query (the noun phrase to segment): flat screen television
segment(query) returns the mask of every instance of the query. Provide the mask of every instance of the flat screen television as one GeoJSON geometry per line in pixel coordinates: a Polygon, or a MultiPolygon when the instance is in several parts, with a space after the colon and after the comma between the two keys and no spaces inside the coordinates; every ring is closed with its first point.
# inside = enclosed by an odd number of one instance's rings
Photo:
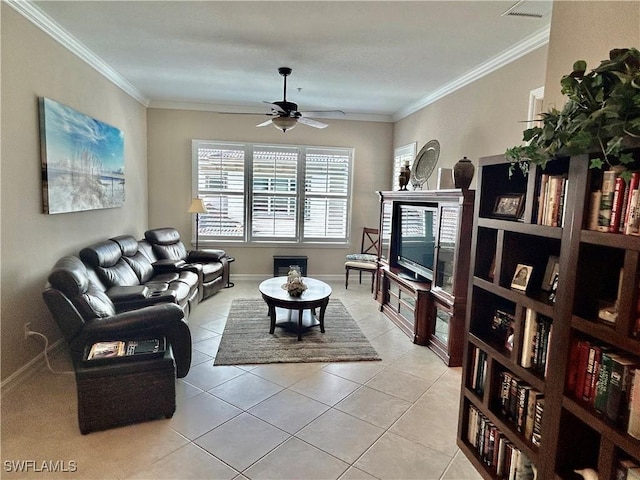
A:
{"type": "Polygon", "coordinates": [[[397,264],[405,269],[409,273],[402,276],[421,281],[427,280],[433,281],[433,274],[437,225],[437,208],[423,205],[401,204],[397,206],[399,210],[397,230],[398,234],[397,239],[396,260],[397,264]]]}

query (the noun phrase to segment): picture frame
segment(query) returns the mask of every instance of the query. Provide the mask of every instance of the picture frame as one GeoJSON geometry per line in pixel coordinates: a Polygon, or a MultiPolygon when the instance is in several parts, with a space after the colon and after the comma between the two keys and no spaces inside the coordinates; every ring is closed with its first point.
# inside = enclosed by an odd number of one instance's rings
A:
{"type": "Polygon", "coordinates": [[[522,264],[517,264],[511,284],[511,288],[516,290],[525,291],[527,290],[527,287],[533,271],[533,267],[528,265],[522,264]]]}
{"type": "Polygon", "coordinates": [[[38,97],[39,113],[43,212],[47,214],[58,214],[99,209],[123,207],[125,198],[125,172],[124,133],[118,128],[91,117],[68,106],[45,97],[38,97]]]}
{"type": "Polygon", "coordinates": [[[525,195],[520,193],[514,193],[510,194],[497,195],[492,214],[495,218],[514,219],[518,219],[521,217],[524,210],[525,199],[525,195]]]}
{"type": "Polygon", "coordinates": [[[541,290],[551,292],[553,289],[554,279],[557,282],[556,276],[559,275],[559,258],[556,256],[549,256],[543,279],[541,287],[541,290]]]}

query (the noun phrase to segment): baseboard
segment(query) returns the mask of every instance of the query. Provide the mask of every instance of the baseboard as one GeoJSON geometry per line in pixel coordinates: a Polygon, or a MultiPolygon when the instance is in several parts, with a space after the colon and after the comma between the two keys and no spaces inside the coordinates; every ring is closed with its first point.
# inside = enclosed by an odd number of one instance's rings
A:
{"type": "MultiPolygon", "coordinates": [[[[253,281],[260,282],[268,278],[271,278],[271,275],[267,274],[231,274],[231,281],[253,281]]],[[[329,275],[306,275],[309,277],[320,280],[325,281],[344,281],[344,275],[338,275],[333,274],[329,275]]]]}
{"type": "MultiPolygon", "coordinates": [[[[6,379],[0,383],[0,397],[11,391],[15,388],[28,380],[40,371],[46,367],[46,364],[44,352],[42,352],[6,379]]],[[[47,354],[51,360],[60,353],[65,350],[66,344],[65,340],[61,338],[51,345],[47,350],[47,354]]]]}

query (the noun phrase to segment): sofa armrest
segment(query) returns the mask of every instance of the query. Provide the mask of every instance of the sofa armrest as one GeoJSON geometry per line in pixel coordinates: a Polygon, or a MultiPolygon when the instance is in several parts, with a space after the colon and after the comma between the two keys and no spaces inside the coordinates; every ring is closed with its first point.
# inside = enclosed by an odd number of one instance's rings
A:
{"type": "Polygon", "coordinates": [[[192,250],[188,253],[187,262],[212,262],[219,261],[226,256],[226,252],[224,250],[216,249],[209,249],[205,250],[192,250]]]}
{"type": "Polygon", "coordinates": [[[134,298],[118,301],[114,301],[114,305],[116,309],[116,313],[120,313],[139,309],[151,306],[165,304],[178,304],[177,296],[175,290],[164,290],[166,291],[156,292],[151,291],[147,297],[141,298],[134,298]]]}
{"type": "Polygon", "coordinates": [[[131,286],[116,286],[109,288],[106,292],[107,296],[115,303],[126,301],[145,299],[150,295],[149,289],[144,285],[133,285],[131,286]]]}
{"type": "Polygon", "coordinates": [[[160,260],[154,261],[152,265],[156,273],[174,272],[179,270],[183,268],[186,263],[184,260],[162,259],[160,260]]]}

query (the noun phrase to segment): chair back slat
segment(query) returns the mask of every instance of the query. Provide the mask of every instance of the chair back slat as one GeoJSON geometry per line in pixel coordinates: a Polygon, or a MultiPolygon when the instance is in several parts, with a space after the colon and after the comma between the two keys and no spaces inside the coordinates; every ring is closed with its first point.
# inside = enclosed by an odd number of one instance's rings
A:
{"type": "Polygon", "coordinates": [[[379,236],[379,229],[364,227],[363,230],[361,245],[361,253],[366,254],[378,254],[379,236]]]}

